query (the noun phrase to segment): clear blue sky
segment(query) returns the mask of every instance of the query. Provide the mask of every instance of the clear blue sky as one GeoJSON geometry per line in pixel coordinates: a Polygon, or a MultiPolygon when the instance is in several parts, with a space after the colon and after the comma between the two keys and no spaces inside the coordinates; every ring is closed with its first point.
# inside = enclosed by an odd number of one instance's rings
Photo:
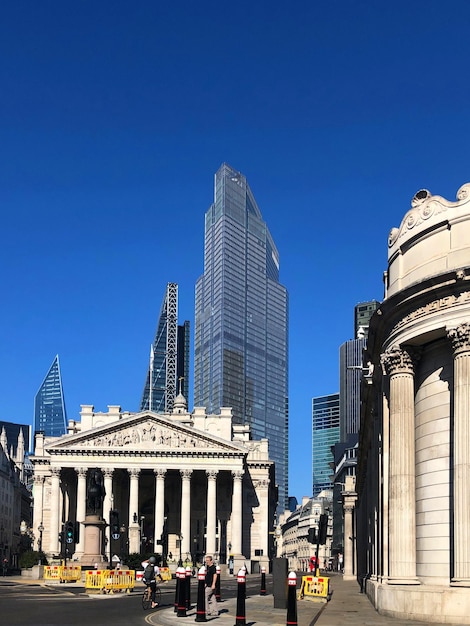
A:
{"type": "Polygon", "coordinates": [[[180,321],[194,318],[194,283],[203,270],[204,214],[213,198],[213,175],[223,161],[245,173],[281,254],[281,280],[290,293],[290,495],[311,495],[311,397],[338,391],[338,348],[353,335],[353,306],[360,301],[382,298],[389,229],[399,225],[415,192],[422,187],[454,201],[458,187],[469,180],[470,2],[417,0],[388,2],[333,0],[294,2],[196,2],[16,0],[2,5],[0,17],[0,105],[1,311],[1,420],[32,423],[34,394],[57,352],[60,356],[68,417],[77,418],[82,404],[93,404],[98,411],[117,403],[127,410],[138,410],[153,335],[166,282],[179,283],[180,321]]]}

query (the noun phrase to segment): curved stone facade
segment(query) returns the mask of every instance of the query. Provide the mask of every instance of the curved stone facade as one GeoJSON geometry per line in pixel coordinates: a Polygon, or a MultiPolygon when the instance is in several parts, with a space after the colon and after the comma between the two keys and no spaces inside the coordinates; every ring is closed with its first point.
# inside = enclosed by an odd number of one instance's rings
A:
{"type": "Polygon", "coordinates": [[[401,226],[390,232],[385,298],[371,320],[364,369],[369,374],[363,377],[361,427],[357,481],[358,573],[365,581],[366,591],[380,613],[433,623],[470,624],[470,421],[470,184],[465,184],[458,192],[456,202],[450,202],[423,189],[416,194],[401,226]]]}

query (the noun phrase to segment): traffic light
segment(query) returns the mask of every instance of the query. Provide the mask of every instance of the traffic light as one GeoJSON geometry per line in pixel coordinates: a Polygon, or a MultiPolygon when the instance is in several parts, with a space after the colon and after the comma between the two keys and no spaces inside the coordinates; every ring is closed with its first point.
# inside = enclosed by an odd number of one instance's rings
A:
{"type": "Polygon", "coordinates": [[[111,535],[112,539],[117,540],[120,538],[119,512],[116,510],[111,510],[110,513],[110,519],[111,535]]]}
{"type": "Polygon", "coordinates": [[[328,519],[328,515],[326,514],[322,514],[320,515],[319,526],[319,544],[323,545],[326,544],[327,535],[328,519]]]}
{"type": "Polygon", "coordinates": [[[74,530],[74,538],[75,544],[78,544],[80,540],[80,522],[76,521],[75,523],[74,530]]]}
{"type": "Polygon", "coordinates": [[[308,531],[308,542],[311,544],[315,544],[317,540],[317,536],[314,528],[309,528],[308,531]]]}
{"type": "Polygon", "coordinates": [[[67,521],[65,524],[65,543],[69,553],[75,551],[71,549],[75,541],[75,522],[71,521],[67,521]]]}

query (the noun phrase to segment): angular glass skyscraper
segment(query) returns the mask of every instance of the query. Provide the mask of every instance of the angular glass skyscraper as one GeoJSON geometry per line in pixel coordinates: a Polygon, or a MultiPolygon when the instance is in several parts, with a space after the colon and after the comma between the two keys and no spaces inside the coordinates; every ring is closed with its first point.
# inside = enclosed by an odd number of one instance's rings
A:
{"type": "Polygon", "coordinates": [[[275,462],[279,509],[287,508],[288,467],[288,295],[285,287],[279,283],[279,257],[277,249],[245,177],[224,163],[215,175],[214,202],[207,211],[205,220],[204,274],[197,280],[195,310],[195,364],[194,405],[207,407],[208,412],[218,411],[222,406],[233,408],[235,423],[250,423],[253,438],[268,438],[271,459],[275,462]]]}
{"type": "Polygon", "coordinates": [[[140,407],[141,411],[148,409],[157,412],[169,412],[173,410],[174,400],[181,383],[181,390],[184,396],[188,399],[189,381],[189,353],[190,331],[188,320],[181,326],[177,325],[178,305],[178,285],[174,283],[168,283],[163,300],[158,321],[154,340],[150,353],[150,361],[140,407]]]}
{"type": "Polygon", "coordinates": [[[43,431],[46,436],[52,436],[57,437],[66,434],[66,411],[58,355],[56,355],[51,366],[42,383],[35,397],[34,428],[35,432],[43,431]]]}

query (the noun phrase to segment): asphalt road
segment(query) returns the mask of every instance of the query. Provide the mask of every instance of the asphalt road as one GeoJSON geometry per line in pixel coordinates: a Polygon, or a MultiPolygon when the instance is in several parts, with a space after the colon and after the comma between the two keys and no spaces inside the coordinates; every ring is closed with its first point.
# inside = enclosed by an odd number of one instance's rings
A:
{"type": "MultiPolygon", "coordinates": [[[[87,595],[83,587],[54,585],[46,586],[28,583],[10,582],[7,578],[0,578],[0,624],[7,626],[83,626],[130,626],[146,625],[145,618],[149,611],[142,611],[141,595],[145,586],[138,584],[132,594],[99,595],[101,594],[87,595]]],[[[175,595],[175,582],[172,581],[161,586],[162,592],[162,609],[174,605],[175,595]]],[[[221,598],[236,597],[237,589],[236,578],[221,581],[221,598]]],[[[247,595],[259,594],[259,578],[255,576],[253,582],[247,577],[247,595]]],[[[191,597],[194,605],[196,601],[197,589],[197,581],[192,578],[191,597]]],[[[267,587],[269,592],[270,581],[267,576],[267,587]]]]}

